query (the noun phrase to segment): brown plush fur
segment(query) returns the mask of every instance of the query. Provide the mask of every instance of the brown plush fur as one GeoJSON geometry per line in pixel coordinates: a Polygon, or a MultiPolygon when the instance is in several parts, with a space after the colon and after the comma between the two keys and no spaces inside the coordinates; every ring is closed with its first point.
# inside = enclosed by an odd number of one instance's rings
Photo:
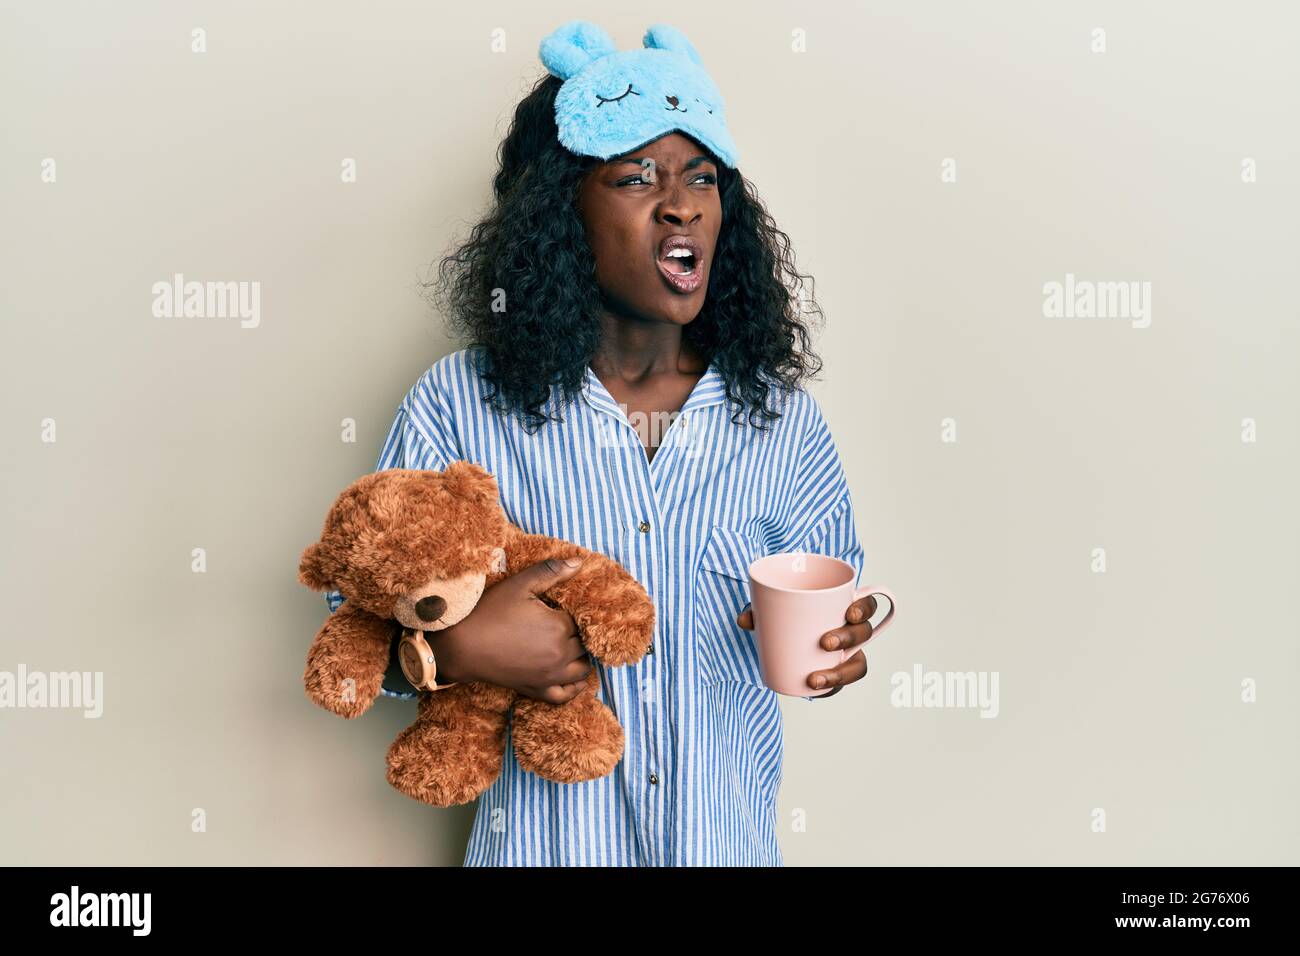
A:
{"type": "MultiPolygon", "coordinates": [[[[471,462],[454,462],[443,472],[392,468],[363,477],[343,491],[327,516],[321,540],[302,552],[299,581],[316,591],[340,590],[347,599],[319,631],[309,652],[304,682],[309,697],[323,708],[350,719],[366,712],[380,693],[392,641],[402,625],[431,632],[453,625],[469,613],[486,587],[549,557],[583,557],[581,570],[544,593],[545,600],[570,612],[592,657],[611,667],[641,660],[653,636],[654,606],[641,584],[610,558],[545,535],[527,534],[508,521],[500,505],[497,483],[490,473],[471,462]]],[[[497,778],[502,766],[508,717],[513,707],[512,740],[520,767],[564,784],[608,775],[622,757],[625,736],[614,714],[596,698],[598,672],[591,670],[586,689],[564,704],[549,704],[494,685],[476,681],[420,695],[415,722],[398,736],[387,752],[388,782],[410,797],[439,807],[471,802],[497,778]]]]}

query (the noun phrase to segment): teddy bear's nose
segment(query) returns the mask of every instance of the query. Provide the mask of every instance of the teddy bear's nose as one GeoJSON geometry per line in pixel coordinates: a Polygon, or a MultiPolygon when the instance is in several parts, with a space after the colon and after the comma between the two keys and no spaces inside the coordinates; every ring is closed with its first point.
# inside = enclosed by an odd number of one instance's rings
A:
{"type": "Polygon", "coordinates": [[[421,620],[432,622],[440,618],[447,608],[447,602],[439,596],[429,596],[419,600],[415,605],[415,611],[421,620]]]}
{"type": "Polygon", "coordinates": [[[676,108],[678,105],[679,99],[675,96],[667,96],[666,98],[672,107],[676,108]]]}

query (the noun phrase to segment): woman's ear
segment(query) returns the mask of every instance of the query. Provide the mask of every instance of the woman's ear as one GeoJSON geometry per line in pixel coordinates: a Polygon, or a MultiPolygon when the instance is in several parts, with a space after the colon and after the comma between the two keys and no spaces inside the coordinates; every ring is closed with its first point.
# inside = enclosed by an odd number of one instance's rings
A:
{"type": "Polygon", "coordinates": [[[298,578],[300,582],[310,589],[317,591],[326,591],[336,588],[324,565],[324,550],[319,542],[307,547],[303,553],[300,562],[298,578]]]}

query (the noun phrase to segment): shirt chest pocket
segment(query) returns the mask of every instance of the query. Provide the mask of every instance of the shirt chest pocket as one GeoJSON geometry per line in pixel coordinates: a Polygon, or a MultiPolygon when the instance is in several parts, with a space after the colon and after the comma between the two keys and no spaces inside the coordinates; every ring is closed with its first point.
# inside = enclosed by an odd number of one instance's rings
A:
{"type": "Polygon", "coordinates": [[[754,633],[740,627],[736,622],[737,615],[750,602],[748,566],[766,552],[762,542],[744,533],[722,526],[712,526],[694,576],[695,602],[694,606],[695,644],[701,680],[705,684],[727,681],[735,681],[764,687],[754,633]]]}

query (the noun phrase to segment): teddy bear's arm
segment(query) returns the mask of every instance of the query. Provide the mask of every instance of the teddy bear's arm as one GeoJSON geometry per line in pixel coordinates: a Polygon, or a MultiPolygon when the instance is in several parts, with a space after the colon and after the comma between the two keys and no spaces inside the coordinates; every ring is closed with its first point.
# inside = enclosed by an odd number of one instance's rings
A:
{"type": "Polygon", "coordinates": [[[653,637],[655,614],[654,605],[644,588],[627,570],[607,556],[550,536],[526,533],[512,526],[508,531],[505,548],[511,574],[551,557],[566,558],[579,555],[583,560],[583,566],[572,576],[548,589],[545,597],[569,612],[578,626],[585,645],[594,657],[607,665],[616,666],[637,662],[644,656],[653,637]]]}
{"type": "Polygon", "coordinates": [[[354,718],[367,711],[379,695],[389,662],[392,639],[396,633],[394,624],[345,601],[327,620],[315,638],[308,655],[304,681],[307,695],[321,707],[346,718],[354,718]]]}

